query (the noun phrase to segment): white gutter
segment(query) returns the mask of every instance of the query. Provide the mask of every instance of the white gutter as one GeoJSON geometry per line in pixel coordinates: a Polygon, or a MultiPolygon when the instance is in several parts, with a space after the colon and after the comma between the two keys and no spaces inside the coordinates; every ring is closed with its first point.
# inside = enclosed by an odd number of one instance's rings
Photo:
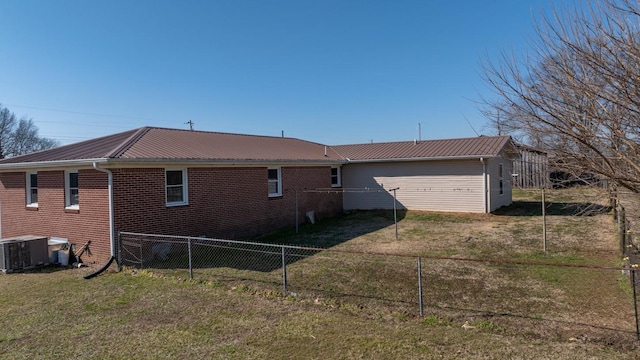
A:
{"type": "Polygon", "coordinates": [[[102,172],[107,173],[108,177],[108,192],[109,214],[109,222],[110,244],[110,251],[111,257],[115,256],[115,252],[114,229],[114,214],[113,191],[113,175],[111,170],[98,167],[98,163],[94,161],[93,164],[93,168],[98,171],[102,172]]]}
{"type": "Polygon", "coordinates": [[[90,167],[97,162],[110,167],[130,166],[145,167],[158,167],[158,164],[167,164],[193,166],[274,166],[286,165],[312,166],[325,165],[337,165],[344,164],[345,160],[341,159],[329,160],[298,160],[276,159],[261,160],[259,159],[163,159],[159,158],[125,159],[98,158],[86,159],[30,162],[0,164],[0,172],[6,172],[18,170],[45,169],[60,169],[61,167],[76,168],[84,166],[90,167]]]}
{"type": "Polygon", "coordinates": [[[488,213],[488,204],[487,183],[486,164],[483,157],[480,157],[480,162],[482,163],[483,167],[483,201],[484,213],[488,213]]]}
{"type": "Polygon", "coordinates": [[[450,156],[428,157],[421,157],[399,158],[373,159],[359,159],[355,160],[346,158],[348,163],[369,163],[392,162],[398,162],[421,161],[449,160],[471,160],[497,157],[494,155],[475,155],[471,156],[450,156]]]}
{"type": "Polygon", "coordinates": [[[84,159],[66,160],[48,161],[26,162],[14,163],[0,164],[0,171],[5,171],[25,169],[31,169],[54,168],[58,169],[61,167],[67,167],[76,168],[79,166],[91,166],[92,163],[101,162],[105,162],[109,160],[105,158],[94,158],[92,159],[84,159]]]}
{"type": "Polygon", "coordinates": [[[115,166],[133,164],[176,164],[199,165],[206,166],[219,165],[226,166],[230,165],[257,166],[263,166],[273,164],[308,165],[308,166],[327,165],[333,165],[345,163],[343,159],[327,160],[328,159],[316,160],[276,159],[199,159],[177,158],[165,159],[167,158],[132,158],[130,159],[109,159],[109,165],[115,167],[115,166]]]}

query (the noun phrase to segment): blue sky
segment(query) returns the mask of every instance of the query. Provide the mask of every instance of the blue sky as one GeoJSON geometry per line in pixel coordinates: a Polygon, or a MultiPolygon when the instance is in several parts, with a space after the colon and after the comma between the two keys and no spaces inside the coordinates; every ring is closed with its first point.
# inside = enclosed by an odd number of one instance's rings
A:
{"type": "MultiPolygon", "coordinates": [[[[489,132],[475,102],[491,94],[482,79],[481,60],[496,57],[501,50],[524,52],[537,15],[550,9],[550,0],[440,1],[332,1],[154,0],[66,1],[0,0],[0,103],[18,115],[32,118],[43,136],[55,138],[65,144],[148,125],[188,129],[187,121],[192,120],[197,130],[280,136],[283,130],[285,135],[325,144],[336,144],[412,140],[418,137],[419,122],[423,139],[466,137],[489,132]]],[[[557,0],[553,5],[563,7],[574,2],[557,0]]]]}

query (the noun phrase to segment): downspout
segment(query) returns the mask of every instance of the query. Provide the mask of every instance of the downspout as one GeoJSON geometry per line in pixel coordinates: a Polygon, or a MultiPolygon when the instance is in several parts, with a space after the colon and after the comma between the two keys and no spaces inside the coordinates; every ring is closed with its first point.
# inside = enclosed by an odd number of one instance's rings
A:
{"type": "Polygon", "coordinates": [[[487,183],[486,164],[483,158],[481,156],[480,161],[483,166],[483,205],[484,209],[483,209],[485,214],[488,213],[488,204],[487,183]]]}
{"type": "Polygon", "coordinates": [[[107,173],[108,177],[108,191],[109,213],[109,221],[110,243],[110,254],[113,259],[115,255],[114,226],[114,215],[113,192],[113,175],[111,170],[107,169],[99,168],[97,162],[93,162],[93,168],[98,171],[102,172],[107,173]]]}

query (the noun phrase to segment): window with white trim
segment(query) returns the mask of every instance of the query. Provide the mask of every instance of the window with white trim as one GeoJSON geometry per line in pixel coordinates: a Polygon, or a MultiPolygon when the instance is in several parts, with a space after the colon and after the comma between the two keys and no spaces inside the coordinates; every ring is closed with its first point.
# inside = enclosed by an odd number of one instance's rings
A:
{"type": "Polygon", "coordinates": [[[499,193],[501,196],[504,192],[504,170],[503,165],[501,162],[498,167],[499,177],[499,193]]]}
{"type": "Polygon", "coordinates": [[[77,170],[72,170],[70,171],[65,171],[65,207],[68,208],[77,209],[79,206],[79,189],[78,174],[77,170]]]}
{"type": "Polygon", "coordinates": [[[274,197],[281,196],[282,194],[281,168],[268,168],[268,193],[269,197],[274,197]]]}
{"type": "Polygon", "coordinates": [[[26,205],[32,207],[38,207],[38,189],[37,176],[37,172],[27,172],[26,175],[26,205]]]}
{"type": "Polygon", "coordinates": [[[339,167],[332,167],[331,170],[331,186],[334,187],[340,187],[341,185],[341,168],[339,167]]]}
{"type": "Polygon", "coordinates": [[[166,196],[166,205],[169,206],[188,205],[187,173],[187,169],[166,169],[165,172],[166,196]]]}

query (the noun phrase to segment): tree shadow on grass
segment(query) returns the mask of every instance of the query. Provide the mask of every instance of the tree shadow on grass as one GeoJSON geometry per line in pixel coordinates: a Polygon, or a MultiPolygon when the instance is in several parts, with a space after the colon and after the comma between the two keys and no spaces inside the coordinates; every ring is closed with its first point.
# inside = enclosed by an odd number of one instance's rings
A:
{"type": "MultiPolygon", "coordinates": [[[[552,203],[547,203],[545,209],[546,214],[552,216],[593,216],[610,213],[613,209],[609,206],[605,206],[598,204],[586,202],[582,203],[576,202],[556,202],[552,203]]],[[[542,203],[538,201],[514,201],[511,205],[502,207],[493,212],[495,215],[506,216],[542,216],[542,203]]]]}
{"type": "MultiPolygon", "coordinates": [[[[333,247],[349,241],[360,236],[394,225],[394,215],[393,211],[387,210],[362,210],[346,212],[339,216],[321,221],[315,224],[304,224],[299,227],[297,233],[295,229],[287,229],[256,237],[250,240],[262,243],[309,247],[322,248],[324,249],[333,247]]],[[[406,217],[406,211],[402,210],[398,210],[396,214],[397,221],[400,221],[406,217]]]]}
{"type": "Polygon", "coordinates": [[[164,269],[188,269],[223,268],[264,272],[271,272],[282,268],[283,264],[290,265],[320,252],[358,237],[394,225],[395,219],[399,221],[406,216],[406,211],[398,211],[395,217],[392,211],[377,210],[349,212],[337,217],[328,219],[312,224],[301,225],[297,232],[293,229],[285,229],[244,241],[236,241],[220,239],[196,238],[191,239],[148,236],[125,235],[122,241],[123,264],[131,266],[164,269]]]}

